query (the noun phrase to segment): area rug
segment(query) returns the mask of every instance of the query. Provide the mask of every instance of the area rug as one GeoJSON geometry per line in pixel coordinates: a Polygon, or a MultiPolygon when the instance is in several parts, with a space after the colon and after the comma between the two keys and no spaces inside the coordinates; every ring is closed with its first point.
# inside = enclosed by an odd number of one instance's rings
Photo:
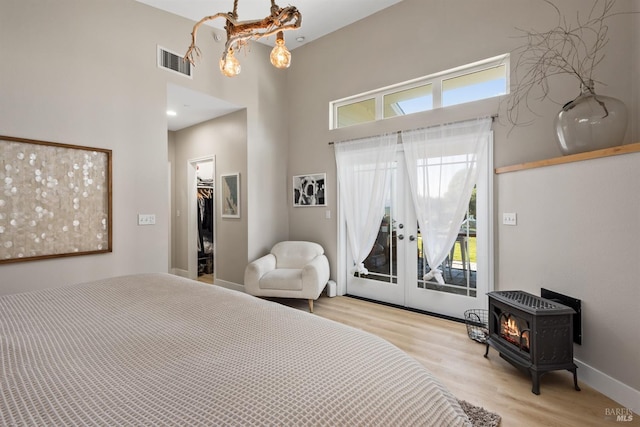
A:
{"type": "Polygon", "coordinates": [[[458,400],[459,404],[470,419],[474,427],[498,427],[501,421],[501,417],[494,413],[488,411],[483,408],[473,405],[467,402],[462,400],[458,400]]]}

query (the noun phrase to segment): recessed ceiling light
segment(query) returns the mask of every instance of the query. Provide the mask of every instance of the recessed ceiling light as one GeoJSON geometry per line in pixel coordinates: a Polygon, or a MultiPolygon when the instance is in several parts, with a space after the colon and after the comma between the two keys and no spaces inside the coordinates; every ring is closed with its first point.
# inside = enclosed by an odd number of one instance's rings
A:
{"type": "Polygon", "coordinates": [[[296,41],[301,43],[305,41],[305,37],[304,36],[300,36],[296,38],[296,41]]]}
{"type": "Polygon", "coordinates": [[[175,116],[178,114],[175,111],[171,110],[167,110],[166,114],[169,116],[175,116]]]}

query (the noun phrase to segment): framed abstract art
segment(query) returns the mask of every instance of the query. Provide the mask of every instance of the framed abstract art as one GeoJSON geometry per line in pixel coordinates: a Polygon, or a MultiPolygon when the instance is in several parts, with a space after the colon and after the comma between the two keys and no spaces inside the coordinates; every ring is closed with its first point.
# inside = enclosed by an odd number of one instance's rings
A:
{"type": "Polygon", "coordinates": [[[112,252],[112,154],[110,150],[4,136],[0,136],[0,235],[0,263],[6,263],[60,257],[112,252]]]}
{"type": "Polygon", "coordinates": [[[240,218],[240,173],[235,173],[231,174],[221,174],[221,216],[224,218],[240,218]]]}

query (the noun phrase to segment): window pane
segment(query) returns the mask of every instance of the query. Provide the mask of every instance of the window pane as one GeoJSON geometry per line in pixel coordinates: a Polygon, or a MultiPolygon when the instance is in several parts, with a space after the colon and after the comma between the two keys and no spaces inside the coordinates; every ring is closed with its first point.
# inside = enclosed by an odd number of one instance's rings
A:
{"type": "Polygon", "coordinates": [[[493,97],[502,95],[507,93],[506,82],[506,65],[502,65],[492,68],[459,76],[454,78],[443,80],[442,85],[442,104],[444,107],[493,97]]]}
{"type": "Polygon", "coordinates": [[[357,124],[375,121],[375,99],[369,99],[338,107],[337,110],[337,127],[339,128],[357,124]]]}
{"type": "Polygon", "coordinates": [[[384,118],[387,118],[431,110],[433,107],[432,84],[425,85],[389,94],[384,96],[384,118]]]}
{"type": "Polygon", "coordinates": [[[446,283],[442,285],[437,283],[435,279],[427,282],[421,279],[431,268],[423,258],[422,243],[422,236],[418,234],[418,288],[426,289],[455,294],[477,297],[477,245],[476,222],[476,196],[477,188],[474,187],[469,203],[466,217],[459,231],[458,236],[443,263],[438,267],[443,273],[443,277],[446,283]]]}
{"type": "Polygon", "coordinates": [[[435,108],[446,107],[469,102],[492,98],[508,93],[508,67],[509,55],[506,54],[425,76],[395,85],[382,88],[331,102],[331,116],[330,124],[333,129],[359,124],[370,123],[379,120],[433,110],[435,108]]]}

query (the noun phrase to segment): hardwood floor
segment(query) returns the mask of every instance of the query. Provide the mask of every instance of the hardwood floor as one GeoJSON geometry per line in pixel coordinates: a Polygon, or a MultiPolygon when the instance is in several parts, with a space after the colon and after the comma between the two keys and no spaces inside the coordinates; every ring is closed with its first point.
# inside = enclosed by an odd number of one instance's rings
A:
{"type": "Polygon", "coordinates": [[[197,280],[203,283],[212,284],[214,283],[214,278],[213,274],[205,274],[198,276],[197,280]]]}
{"type": "MultiPolygon", "coordinates": [[[[422,314],[348,297],[329,298],[323,295],[314,303],[314,314],[373,333],[385,339],[408,353],[420,362],[449,388],[456,397],[501,415],[501,427],[524,426],[640,426],[640,415],[634,414],[631,422],[616,421],[615,415],[609,415],[612,411],[625,409],[620,405],[580,381],[581,391],[574,391],[572,375],[566,371],[556,371],[544,375],[541,380],[540,395],[531,394],[531,379],[502,359],[494,349],[490,349],[489,358],[484,358],[485,346],[469,339],[464,324],[422,314]]],[[[288,300],[274,299],[279,302],[308,312],[307,300],[288,300]]]]}

